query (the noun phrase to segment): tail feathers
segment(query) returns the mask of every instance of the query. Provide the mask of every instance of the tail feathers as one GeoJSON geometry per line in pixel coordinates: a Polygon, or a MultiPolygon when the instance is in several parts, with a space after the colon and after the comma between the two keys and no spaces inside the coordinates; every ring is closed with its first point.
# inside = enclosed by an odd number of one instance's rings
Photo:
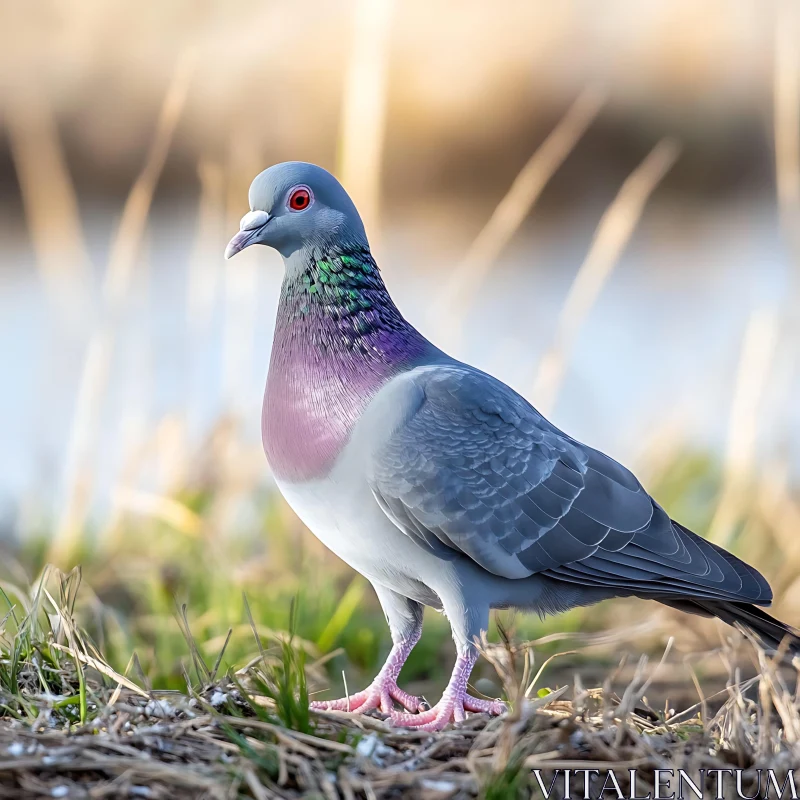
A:
{"type": "Polygon", "coordinates": [[[660,602],[683,611],[708,617],[716,617],[734,627],[741,627],[753,635],[765,650],[776,651],[783,647],[785,653],[792,657],[800,655],[800,631],[776,619],[760,608],[751,604],[735,602],[685,598],[664,600],[659,598],[660,602]]]}

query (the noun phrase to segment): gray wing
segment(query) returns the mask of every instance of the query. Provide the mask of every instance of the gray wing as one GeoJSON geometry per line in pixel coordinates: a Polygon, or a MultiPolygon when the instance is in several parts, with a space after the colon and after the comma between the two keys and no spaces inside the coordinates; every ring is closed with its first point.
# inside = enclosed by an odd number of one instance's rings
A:
{"type": "Polygon", "coordinates": [[[367,477],[376,500],[397,526],[421,546],[447,559],[464,553],[489,572],[508,578],[523,578],[538,572],[561,580],[637,594],[723,598],[766,603],[772,598],[769,586],[756,570],[673,522],[627,469],[603,454],[572,439],[545,420],[527,401],[496,379],[463,365],[419,369],[408,378],[414,410],[371,455],[367,477]]]}

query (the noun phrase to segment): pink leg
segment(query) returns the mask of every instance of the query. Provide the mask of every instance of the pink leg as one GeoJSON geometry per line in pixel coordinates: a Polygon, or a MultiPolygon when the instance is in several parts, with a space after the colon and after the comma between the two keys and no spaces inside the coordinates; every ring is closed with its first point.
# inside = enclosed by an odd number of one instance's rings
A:
{"type": "Polygon", "coordinates": [[[392,723],[401,727],[411,727],[433,731],[441,730],[451,722],[460,722],[464,720],[466,711],[488,713],[492,715],[500,715],[508,709],[500,700],[488,701],[474,698],[466,693],[468,680],[478,656],[477,652],[471,648],[467,652],[459,654],[448,685],[440,701],[430,710],[417,714],[391,713],[392,723]]]}
{"type": "Polygon", "coordinates": [[[366,690],[342,699],[327,701],[313,701],[310,708],[321,710],[333,710],[363,713],[379,708],[385,715],[393,712],[395,700],[410,712],[417,712],[421,702],[420,698],[409,694],[398,687],[397,680],[401,669],[412,649],[419,639],[422,627],[409,638],[395,643],[383,667],[372,683],[366,690]]]}

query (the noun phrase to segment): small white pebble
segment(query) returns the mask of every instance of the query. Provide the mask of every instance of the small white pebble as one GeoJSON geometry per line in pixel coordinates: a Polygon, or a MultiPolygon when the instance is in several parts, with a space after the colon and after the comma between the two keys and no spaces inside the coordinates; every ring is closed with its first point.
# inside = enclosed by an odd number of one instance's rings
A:
{"type": "Polygon", "coordinates": [[[58,785],[60,786],[53,787],[50,792],[50,795],[55,798],[60,798],[67,797],[69,793],[69,787],[65,785],[58,785]]]}
{"type": "Polygon", "coordinates": [[[457,790],[458,786],[453,782],[444,780],[424,779],[421,782],[421,786],[425,789],[437,792],[447,793],[451,794],[457,790]]]}
{"type": "Polygon", "coordinates": [[[361,738],[356,746],[356,753],[361,756],[370,759],[375,765],[381,766],[383,757],[394,752],[391,748],[385,745],[375,733],[370,733],[361,738]]]}
{"type": "Polygon", "coordinates": [[[367,734],[359,740],[356,746],[356,753],[362,757],[369,758],[375,750],[378,742],[378,737],[374,734],[367,734]]]}
{"type": "Polygon", "coordinates": [[[220,690],[215,690],[212,695],[210,699],[210,704],[216,708],[223,704],[227,699],[227,694],[219,691],[220,690]]]}
{"type": "Polygon", "coordinates": [[[176,714],[176,710],[170,702],[166,700],[150,700],[145,707],[144,712],[146,716],[158,718],[171,718],[176,714]]]}
{"type": "Polygon", "coordinates": [[[20,742],[14,742],[7,747],[7,752],[12,756],[17,757],[22,755],[25,750],[24,745],[20,742]]]}

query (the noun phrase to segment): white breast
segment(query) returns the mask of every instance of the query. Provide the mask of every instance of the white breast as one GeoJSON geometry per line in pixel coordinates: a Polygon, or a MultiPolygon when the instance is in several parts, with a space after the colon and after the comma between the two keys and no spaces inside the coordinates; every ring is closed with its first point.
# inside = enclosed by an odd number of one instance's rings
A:
{"type": "Polygon", "coordinates": [[[327,477],[299,483],[278,481],[279,489],[300,519],[325,545],[350,566],[371,580],[432,605],[438,604],[428,587],[440,581],[448,563],[419,547],[384,514],[374,497],[367,481],[370,453],[416,409],[420,401],[412,383],[405,376],[392,380],[370,403],[352,436],[327,477]]]}

